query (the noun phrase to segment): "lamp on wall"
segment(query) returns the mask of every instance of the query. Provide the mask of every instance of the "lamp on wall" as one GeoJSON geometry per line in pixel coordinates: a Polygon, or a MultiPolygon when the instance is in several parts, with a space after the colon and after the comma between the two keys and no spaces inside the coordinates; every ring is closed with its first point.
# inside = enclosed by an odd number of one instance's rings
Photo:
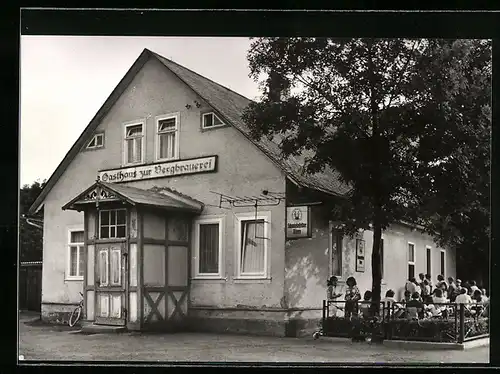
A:
{"type": "Polygon", "coordinates": [[[197,108],[200,108],[201,107],[201,103],[199,103],[199,102],[195,100],[194,102],[197,108]]]}
{"type": "Polygon", "coordinates": [[[186,110],[187,108],[189,110],[192,106],[190,104],[186,104],[185,108],[186,106],[186,110]]]}

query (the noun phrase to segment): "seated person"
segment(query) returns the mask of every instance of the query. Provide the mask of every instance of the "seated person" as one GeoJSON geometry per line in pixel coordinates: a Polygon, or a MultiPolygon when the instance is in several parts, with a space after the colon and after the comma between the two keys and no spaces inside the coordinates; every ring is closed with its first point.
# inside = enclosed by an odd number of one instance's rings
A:
{"type": "Polygon", "coordinates": [[[395,298],[395,292],[391,289],[389,289],[386,293],[384,298],[381,301],[387,313],[390,309],[391,309],[393,305],[397,303],[397,301],[395,298]]]}
{"type": "Polygon", "coordinates": [[[369,319],[372,315],[371,310],[371,304],[372,292],[368,290],[364,293],[363,300],[364,301],[360,303],[360,313],[361,317],[365,319],[369,319]]]}
{"type": "Polygon", "coordinates": [[[408,302],[406,303],[407,317],[410,319],[418,319],[419,315],[423,311],[424,307],[421,301],[420,300],[420,295],[417,291],[412,294],[412,299],[408,302]]]}
{"type": "Polygon", "coordinates": [[[477,315],[478,314],[482,314],[484,307],[486,301],[487,303],[487,300],[483,298],[482,292],[478,289],[473,292],[472,302],[473,300],[473,305],[471,309],[475,311],[477,315]]]}
{"type": "Polygon", "coordinates": [[[462,288],[460,289],[460,293],[455,299],[455,303],[458,304],[470,304],[472,303],[472,299],[471,298],[467,293],[467,289],[466,288],[462,288]]]}
{"type": "Polygon", "coordinates": [[[400,303],[405,304],[410,301],[411,301],[411,297],[412,293],[410,291],[406,290],[405,290],[403,299],[401,299],[400,303]]]}
{"type": "Polygon", "coordinates": [[[435,303],[436,310],[437,308],[439,312],[442,312],[446,310],[446,305],[438,305],[440,304],[444,304],[448,303],[448,301],[443,295],[443,290],[440,288],[436,288],[434,293],[433,300],[434,305],[435,303]]]}
{"type": "Polygon", "coordinates": [[[441,315],[441,311],[435,307],[433,300],[433,297],[429,295],[430,296],[427,296],[425,300],[424,311],[424,316],[427,317],[436,317],[441,315]]]}

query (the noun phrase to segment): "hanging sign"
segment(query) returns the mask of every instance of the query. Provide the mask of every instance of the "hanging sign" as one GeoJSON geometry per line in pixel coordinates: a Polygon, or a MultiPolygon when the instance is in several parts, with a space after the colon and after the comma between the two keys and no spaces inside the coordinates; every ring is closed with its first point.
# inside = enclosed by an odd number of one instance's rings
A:
{"type": "Polygon", "coordinates": [[[364,272],[365,270],[365,241],[361,239],[356,239],[356,271],[359,272],[364,272]]]}
{"type": "Polygon", "coordinates": [[[146,165],[99,171],[98,175],[102,182],[116,183],[134,181],[157,178],[178,176],[182,175],[208,172],[212,172],[216,170],[217,156],[212,156],[208,157],[198,158],[192,159],[150,164],[146,165]]]}
{"type": "Polygon", "coordinates": [[[287,238],[300,238],[309,237],[310,235],[309,206],[295,206],[293,207],[287,207],[287,224],[286,228],[287,238]]]}

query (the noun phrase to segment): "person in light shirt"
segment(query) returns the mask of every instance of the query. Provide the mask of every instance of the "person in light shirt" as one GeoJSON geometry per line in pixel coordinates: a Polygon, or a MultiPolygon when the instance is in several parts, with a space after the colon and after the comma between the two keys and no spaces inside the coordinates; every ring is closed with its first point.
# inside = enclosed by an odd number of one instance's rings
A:
{"type": "Polygon", "coordinates": [[[407,281],[405,286],[405,290],[410,292],[410,298],[411,300],[411,295],[413,295],[413,293],[417,292],[416,283],[416,279],[413,277],[407,281]]]}
{"type": "Polygon", "coordinates": [[[455,303],[458,304],[470,304],[472,303],[472,299],[471,298],[467,293],[467,289],[466,288],[462,288],[460,289],[460,293],[455,299],[455,303]]]}
{"type": "Polygon", "coordinates": [[[475,291],[480,291],[476,284],[476,282],[477,281],[473,280],[470,282],[470,286],[471,292],[473,295],[475,291]]]}
{"type": "Polygon", "coordinates": [[[443,292],[441,288],[436,288],[434,294],[433,298],[433,302],[438,312],[441,312],[446,309],[446,306],[444,305],[438,305],[448,303],[448,300],[443,296],[443,292]]]}

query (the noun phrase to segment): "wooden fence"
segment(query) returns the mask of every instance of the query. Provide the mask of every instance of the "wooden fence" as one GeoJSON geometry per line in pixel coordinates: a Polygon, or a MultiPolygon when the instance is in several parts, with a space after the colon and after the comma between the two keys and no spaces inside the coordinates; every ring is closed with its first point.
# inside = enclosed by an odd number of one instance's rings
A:
{"type": "Polygon", "coordinates": [[[37,261],[35,262],[21,262],[19,270],[19,291],[18,295],[19,299],[19,309],[39,312],[41,309],[42,281],[42,261],[37,261]]]}

